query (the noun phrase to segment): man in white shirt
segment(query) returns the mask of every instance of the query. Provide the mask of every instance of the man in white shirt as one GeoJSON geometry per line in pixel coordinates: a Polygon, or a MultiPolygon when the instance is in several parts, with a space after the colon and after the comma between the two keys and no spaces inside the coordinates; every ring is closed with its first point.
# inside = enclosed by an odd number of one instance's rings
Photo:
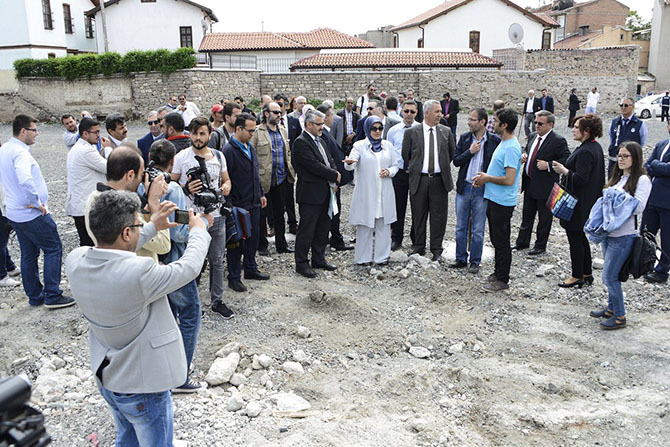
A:
{"type": "Polygon", "coordinates": [[[179,112],[184,120],[185,125],[187,129],[192,119],[201,115],[200,111],[196,105],[193,102],[187,101],[184,94],[178,95],[179,105],[175,111],[179,112]]]}
{"type": "Polygon", "coordinates": [[[588,93],[587,98],[587,102],[585,112],[587,114],[595,114],[597,107],[599,101],[600,95],[597,91],[597,87],[593,87],[591,92],[588,93]]]}
{"type": "Polygon", "coordinates": [[[87,231],[85,221],[85,210],[88,197],[96,188],[98,182],[105,182],[106,178],[107,161],[98,151],[95,145],[100,134],[100,124],[90,118],[83,118],[79,126],[80,138],[68,153],[67,160],[67,187],[66,214],[73,217],[79,238],[80,246],[91,246],[95,245],[87,231]]]}
{"type": "Polygon", "coordinates": [[[368,109],[367,111],[368,104],[370,100],[376,98],[376,93],[375,95],[376,89],[372,83],[367,86],[367,90],[366,94],[361,96],[357,101],[356,106],[356,110],[361,119],[368,115],[368,109]]]}

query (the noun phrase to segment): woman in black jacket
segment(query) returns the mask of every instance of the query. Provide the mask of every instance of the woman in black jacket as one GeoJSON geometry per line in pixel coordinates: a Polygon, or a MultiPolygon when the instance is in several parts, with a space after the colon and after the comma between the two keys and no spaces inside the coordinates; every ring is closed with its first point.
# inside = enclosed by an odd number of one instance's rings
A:
{"type": "Polygon", "coordinates": [[[573,139],[581,142],[580,146],[574,150],[566,162],[565,166],[556,161],[552,163],[553,170],[563,176],[562,184],[578,201],[570,220],[561,219],[560,224],[566,231],[569,243],[572,268],[572,276],[558,285],[562,287],[581,287],[586,283],[590,285],[593,281],[591,255],[589,243],[583,230],[584,225],[596,200],[602,195],[602,189],[605,182],[604,159],[602,147],[595,139],[602,137],[602,120],[597,116],[589,114],[575,118],[573,130],[573,139]]]}

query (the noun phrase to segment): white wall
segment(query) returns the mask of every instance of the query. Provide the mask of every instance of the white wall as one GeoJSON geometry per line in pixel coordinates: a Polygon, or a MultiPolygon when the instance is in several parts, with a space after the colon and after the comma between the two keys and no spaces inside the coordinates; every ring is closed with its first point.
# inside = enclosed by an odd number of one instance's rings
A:
{"type": "MultiPolygon", "coordinates": [[[[205,14],[198,8],[178,0],[158,0],[154,3],[144,3],[136,1],[122,1],[105,8],[109,51],[117,52],[121,54],[134,50],[150,50],[162,48],[173,49],[181,48],[179,28],[183,26],[192,26],[193,47],[197,51],[203,37],[203,33],[201,21],[205,14]]],[[[101,15],[99,11],[96,15],[96,38],[99,52],[104,52],[104,47],[101,15]]]]}
{"type": "Polygon", "coordinates": [[[649,72],[656,76],[656,89],[659,91],[670,88],[670,51],[668,48],[668,42],[670,39],[670,6],[663,5],[663,1],[655,0],[653,8],[649,61],[648,68],[649,72]]]}
{"type": "MultiPolygon", "coordinates": [[[[73,21],[73,34],[65,34],[66,41],[68,49],[75,49],[81,52],[96,52],[96,38],[86,38],[85,25],[85,19],[84,12],[91,9],[93,5],[89,0],[64,0],[58,3],[58,7],[61,8],[62,15],[62,3],[68,3],[70,6],[71,14],[73,21]]],[[[54,6],[54,0],[52,0],[52,9],[54,6]]]]}
{"type": "Polygon", "coordinates": [[[231,52],[211,53],[213,68],[218,68],[227,69],[229,68],[227,55],[255,56],[257,61],[256,69],[272,72],[288,72],[291,63],[299,60],[319,53],[319,50],[300,50],[288,49],[286,50],[256,51],[237,51],[231,52]]]}
{"type": "MultiPolygon", "coordinates": [[[[525,49],[540,49],[542,44],[543,25],[531,19],[516,9],[507,5],[499,0],[475,0],[434,19],[424,26],[424,48],[469,48],[469,31],[480,31],[480,53],[489,57],[494,49],[511,47],[508,35],[509,26],[513,23],[518,23],[524,28],[524,37],[521,43],[525,49]]],[[[416,48],[418,39],[422,37],[422,31],[417,26],[398,31],[399,48],[416,48]]]]}

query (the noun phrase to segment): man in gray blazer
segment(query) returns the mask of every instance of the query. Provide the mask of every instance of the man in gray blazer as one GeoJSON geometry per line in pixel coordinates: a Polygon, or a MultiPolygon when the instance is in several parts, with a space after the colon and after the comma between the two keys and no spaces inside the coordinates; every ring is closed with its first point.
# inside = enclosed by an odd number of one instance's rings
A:
{"type": "Polygon", "coordinates": [[[322,103],[329,106],[333,111],[333,123],[330,129],[330,133],[336,142],[340,151],[342,148],[344,136],[344,122],[343,118],[339,116],[335,113],[334,104],[332,100],[326,100],[322,103]]]}
{"type": "Polygon", "coordinates": [[[450,129],[439,123],[442,114],[440,104],[437,100],[430,100],[423,103],[424,120],[422,125],[409,128],[405,132],[402,147],[403,164],[408,171],[411,209],[412,213],[412,227],[414,234],[412,254],[425,255],[426,233],[426,223],[430,213],[430,249],[433,261],[439,261],[442,251],[442,243],[446,229],[448,194],[453,188],[450,165],[455,150],[455,139],[450,129]]]}
{"type": "Polygon", "coordinates": [[[189,224],[190,233],[187,247],[181,259],[166,265],[158,265],[151,258],[135,256],[135,249],[156,235],[156,231],[178,225],[167,220],[177,206],[170,202],[151,205],[156,211],[149,223],[142,226],[139,216],[140,200],[136,193],[118,191],[105,191],[93,201],[89,216],[91,230],[97,241],[97,247],[78,247],[67,256],[66,267],[73,295],[89,325],[91,368],[101,393],[109,405],[117,428],[117,445],[161,446],[172,445],[173,431],[173,414],[170,389],[178,387],[186,381],[187,371],[184,346],[166,295],[182,287],[194,279],[200,272],[211,237],[203,220],[191,212],[189,224]]]}

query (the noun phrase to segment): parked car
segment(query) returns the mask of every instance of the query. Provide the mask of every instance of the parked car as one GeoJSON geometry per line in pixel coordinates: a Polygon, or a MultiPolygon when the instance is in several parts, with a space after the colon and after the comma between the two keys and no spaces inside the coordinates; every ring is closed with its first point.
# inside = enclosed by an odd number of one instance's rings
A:
{"type": "Polygon", "coordinates": [[[661,112],[661,99],[663,96],[663,94],[656,94],[644,97],[635,103],[635,109],[634,111],[636,115],[643,119],[647,119],[653,116],[660,116],[661,112]]]}

